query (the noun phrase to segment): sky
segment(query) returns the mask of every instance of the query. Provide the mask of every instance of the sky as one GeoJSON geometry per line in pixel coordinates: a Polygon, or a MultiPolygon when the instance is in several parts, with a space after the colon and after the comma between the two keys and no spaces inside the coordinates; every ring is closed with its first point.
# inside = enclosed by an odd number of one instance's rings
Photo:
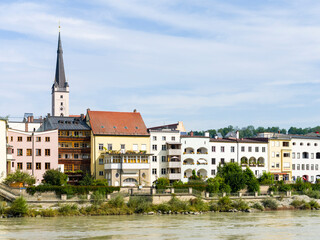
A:
{"type": "Polygon", "coordinates": [[[0,0],[0,117],[9,115],[11,119],[22,117],[25,112],[32,112],[36,116],[44,116],[51,112],[51,87],[54,79],[59,21],[60,25],[66,75],[70,86],[70,114],[86,113],[86,109],[105,111],[132,111],[136,109],[141,113],[148,127],[183,121],[188,131],[214,129],[231,125],[240,127],[249,126],[310,127],[319,125],[320,81],[320,1],[314,0],[168,0],[82,0],[28,1],[0,0]]]}

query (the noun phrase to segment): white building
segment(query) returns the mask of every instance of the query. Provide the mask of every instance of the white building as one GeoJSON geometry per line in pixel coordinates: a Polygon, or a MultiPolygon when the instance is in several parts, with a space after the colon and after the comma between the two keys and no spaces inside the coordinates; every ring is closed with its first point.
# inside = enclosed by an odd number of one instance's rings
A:
{"type": "Polygon", "coordinates": [[[6,120],[4,120],[0,119],[0,182],[6,177],[7,171],[7,124],[6,120]]]}
{"type": "Polygon", "coordinates": [[[306,181],[315,182],[317,178],[320,178],[319,163],[320,165],[320,139],[317,137],[312,137],[295,135],[291,135],[292,149],[292,180],[296,180],[298,177],[302,178],[306,181]]]}
{"type": "Polygon", "coordinates": [[[180,132],[179,130],[163,129],[156,129],[158,130],[149,129],[150,137],[150,151],[153,155],[152,157],[150,170],[151,172],[151,183],[154,183],[157,179],[161,177],[165,177],[172,181],[176,181],[181,179],[181,153],[180,132]]]}

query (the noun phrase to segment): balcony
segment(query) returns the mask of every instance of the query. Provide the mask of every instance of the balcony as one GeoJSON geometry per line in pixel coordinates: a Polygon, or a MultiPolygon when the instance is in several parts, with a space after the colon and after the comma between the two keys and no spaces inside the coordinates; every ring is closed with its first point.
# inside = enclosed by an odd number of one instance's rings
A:
{"type": "Polygon", "coordinates": [[[181,178],[181,173],[169,173],[168,176],[169,180],[180,180],[181,178]]]}
{"type": "Polygon", "coordinates": [[[171,168],[180,168],[181,166],[181,162],[170,161],[169,163],[168,161],[168,167],[171,168]]]}
{"type": "Polygon", "coordinates": [[[149,169],[149,163],[117,163],[106,163],[104,166],[105,171],[106,170],[115,169],[149,169]]]}
{"type": "Polygon", "coordinates": [[[181,153],[181,149],[168,149],[167,151],[167,155],[171,156],[174,155],[179,155],[180,157],[181,153]]]}

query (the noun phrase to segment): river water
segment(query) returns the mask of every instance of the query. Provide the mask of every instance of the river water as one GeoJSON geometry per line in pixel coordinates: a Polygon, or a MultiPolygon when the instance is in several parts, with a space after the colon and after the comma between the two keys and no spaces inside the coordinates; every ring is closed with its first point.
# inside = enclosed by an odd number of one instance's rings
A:
{"type": "Polygon", "coordinates": [[[212,213],[201,215],[172,215],[152,216],[144,215],[122,216],[108,216],[74,217],[34,218],[20,218],[0,219],[0,239],[28,239],[32,240],[45,239],[141,239],[211,239],[305,239],[320,239],[320,211],[279,211],[275,212],[243,213],[212,213]]]}

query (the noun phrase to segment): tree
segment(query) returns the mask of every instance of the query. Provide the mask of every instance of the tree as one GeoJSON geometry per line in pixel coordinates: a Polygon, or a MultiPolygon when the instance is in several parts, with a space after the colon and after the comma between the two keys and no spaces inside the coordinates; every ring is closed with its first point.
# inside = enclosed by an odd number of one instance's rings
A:
{"type": "Polygon", "coordinates": [[[226,163],[223,167],[219,166],[218,169],[217,176],[218,176],[224,179],[225,184],[230,186],[232,192],[237,192],[245,187],[246,183],[245,181],[246,181],[245,177],[241,168],[237,163],[233,163],[229,162],[231,163],[226,163]]]}
{"type": "Polygon", "coordinates": [[[156,184],[156,188],[159,189],[165,189],[170,183],[169,179],[167,178],[161,177],[157,179],[156,184]]]}
{"type": "Polygon", "coordinates": [[[94,181],[93,177],[89,174],[88,173],[82,178],[83,179],[79,181],[79,185],[85,186],[89,186],[93,185],[94,181]]]}
{"type": "Polygon", "coordinates": [[[67,184],[67,175],[57,170],[55,170],[51,169],[53,170],[48,170],[44,173],[43,178],[45,183],[50,185],[57,186],[62,186],[67,184]]]}
{"type": "Polygon", "coordinates": [[[12,174],[10,174],[4,179],[4,183],[8,185],[12,184],[13,183],[22,183],[25,187],[26,183],[27,185],[31,185],[35,184],[36,180],[34,177],[29,174],[25,172],[19,171],[21,170],[18,170],[12,174]]]}
{"type": "Polygon", "coordinates": [[[272,185],[274,182],[274,178],[272,174],[268,172],[269,173],[265,172],[260,177],[259,179],[258,179],[261,185],[272,185]]]}
{"type": "Polygon", "coordinates": [[[28,206],[25,199],[21,196],[14,200],[8,212],[14,216],[23,216],[27,213],[28,209],[28,206]]]}

